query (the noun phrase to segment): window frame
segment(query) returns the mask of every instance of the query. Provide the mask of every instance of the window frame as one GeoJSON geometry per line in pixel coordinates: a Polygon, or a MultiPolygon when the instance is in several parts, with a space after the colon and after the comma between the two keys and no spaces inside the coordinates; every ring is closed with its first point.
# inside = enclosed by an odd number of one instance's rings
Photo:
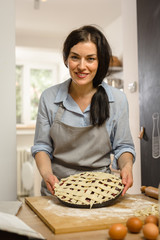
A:
{"type": "Polygon", "coordinates": [[[33,69],[40,69],[51,70],[53,74],[53,86],[62,82],[64,77],[61,77],[66,75],[66,67],[62,65],[64,65],[61,54],[56,51],[52,51],[36,49],[20,48],[16,48],[16,66],[23,66],[22,81],[22,116],[21,123],[16,124],[17,129],[32,128],[34,128],[36,120],[31,120],[30,103],[31,105],[30,92],[30,70],[33,69]]]}

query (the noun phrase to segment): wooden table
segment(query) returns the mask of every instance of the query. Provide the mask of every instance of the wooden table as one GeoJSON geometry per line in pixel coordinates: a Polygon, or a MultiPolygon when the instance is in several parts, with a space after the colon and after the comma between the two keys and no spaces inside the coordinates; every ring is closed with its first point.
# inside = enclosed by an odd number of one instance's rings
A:
{"type": "MultiPolygon", "coordinates": [[[[19,211],[17,216],[22,220],[28,225],[36,231],[40,233],[48,240],[83,240],[81,239],[86,240],[111,240],[109,237],[107,228],[106,230],[89,231],[85,232],[69,233],[65,234],[61,234],[55,235],[41,220],[25,203],[23,203],[21,208],[19,211]]],[[[125,240],[144,240],[142,230],[139,234],[135,234],[127,233],[125,240]]],[[[157,239],[155,240],[160,240],[160,234],[157,239]]],[[[150,199],[151,198],[146,197],[146,199],[150,199]]],[[[157,200],[154,201],[157,202],[157,200]]]]}

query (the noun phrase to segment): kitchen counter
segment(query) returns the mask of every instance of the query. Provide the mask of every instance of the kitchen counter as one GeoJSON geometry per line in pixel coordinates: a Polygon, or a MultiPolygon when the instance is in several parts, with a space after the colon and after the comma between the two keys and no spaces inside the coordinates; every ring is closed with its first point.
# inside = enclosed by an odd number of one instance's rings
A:
{"type": "MultiPolygon", "coordinates": [[[[48,240],[76,240],[98,240],[110,240],[108,233],[108,229],[92,231],[77,232],[73,233],[54,234],[48,227],[37,215],[26,203],[23,203],[21,208],[19,211],[17,216],[22,220],[28,225],[36,231],[40,233],[48,240]]],[[[143,240],[143,235],[142,230],[139,234],[135,234],[127,233],[125,240],[140,240],[138,239],[143,240]]],[[[151,201],[151,203],[157,203],[158,201],[154,199],[145,196],[141,194],[139,195],[135,195],[142,199],[147,201],[151,201]]],[[[158,240],[160,240],[160,234],[157,239],[158,240]]]]}

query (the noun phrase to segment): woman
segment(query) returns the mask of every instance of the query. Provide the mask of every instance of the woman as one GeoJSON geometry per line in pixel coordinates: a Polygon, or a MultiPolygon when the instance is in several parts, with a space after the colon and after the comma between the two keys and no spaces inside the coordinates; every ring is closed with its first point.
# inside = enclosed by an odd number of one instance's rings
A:
{"type": "Polygon", "coordinates": [[[43,179],[42,183],[41,194],[44,195],[54,194],[54,185],[62,178],[84,171],[95,171],[110,172],[110,153],[114,153],[113,168],[120,169],[123,184],[126,185],[122,194],[123,196],[128,188],[132,186],[133,181],[132,172],[132,167],[135,155],[135,152],[130,131],[128,117],[128,104],[124,93],[108,85],[103,81],[107,74],[111,57],[111,51],[108,43],[104,35],[95,26],[84,26],[71,32],[64,42],[63,55],[65,65],[68,67],[71,78],[61,84],[51,87],[43,92],[40,100],[37,121],[34,146],[32,148],[32,154],[36,161],[37,166],[43,179]]]}

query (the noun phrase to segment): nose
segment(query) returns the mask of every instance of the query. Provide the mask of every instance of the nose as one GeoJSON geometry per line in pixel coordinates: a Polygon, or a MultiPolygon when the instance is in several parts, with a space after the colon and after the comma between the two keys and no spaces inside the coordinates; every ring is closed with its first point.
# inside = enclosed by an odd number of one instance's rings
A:
{"type": "Polygon", "coordinates": [[[85,59],[80,59],[78,66],[78,69],[81,71],[85,69],[86,67],[85,59]]]}

